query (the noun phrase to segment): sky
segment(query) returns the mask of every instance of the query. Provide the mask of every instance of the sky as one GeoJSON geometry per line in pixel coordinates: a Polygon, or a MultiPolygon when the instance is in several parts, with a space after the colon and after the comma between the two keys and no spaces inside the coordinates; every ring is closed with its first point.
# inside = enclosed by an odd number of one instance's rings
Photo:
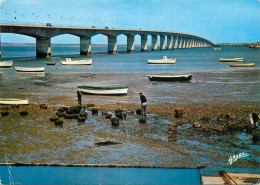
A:
{"type": "MultiPolygon", "coordinates": [[[[53,25],[74,26],[89,27],[94,26],[98,28],[103,28],[107,25],[109,28],[132,29],[136,29],[159,30],[181,32],[197,35],[205,38],[215,43],[236,43],[255,42],[260,41],[260,0],[0,0],[0,22],[5,23],[28,24],[45,25],[48,21],[53,25]]],[[[24,42],[35,43],[35,39],[27,36],[6,33],[1,35],[2,43],[11,42],[24,42]]],[[[79,38],[71,35],[62,35],[51,39],[51,43],[79,43],[79,38]]],[[[103,44],[107,43],[107,37],[102,35],[92,36],[92,43],[103,44]]],[[[126,36],[120,35],[118,38],[118,44],[126,44],[126,36]]],[[[139,35],[135,38],[140,40],[139,35]]]]}

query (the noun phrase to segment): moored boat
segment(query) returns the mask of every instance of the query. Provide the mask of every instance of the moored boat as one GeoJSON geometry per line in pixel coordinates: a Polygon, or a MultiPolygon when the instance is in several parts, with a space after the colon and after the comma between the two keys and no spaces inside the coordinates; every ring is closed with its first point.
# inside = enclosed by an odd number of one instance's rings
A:
{"type": "Polygon", "coordinates": [[[255,65],[255,63],[230,63],[229,66],[232,67],[254,67],[255,65]]]}
{"type": "Polygon", "coordinates": [[[148,64],[175,64],[176,62],[176,58],[172,58],[168,59],[167,56],[163,56],[163,59],[149,60],[148,59],[148,64]]]}
{"type": "Polygon", "coordinates": [[[243,62],[243,59],[245,58],[220,58],[219,61],[222,62],[243,62]]]}
{"type": "Polygon", "coordinates": [[[260,42],[255,43],[248,46],[251,48],[260,48],[260,42]]]}
{"type": "Polygon", "coordinates": [[[36,67],[32,68],[28,67],[15,67],[16,71],[19,72],[44,72],[45,68],[46,67],[36,67]]]}
{"type": "Polygon", "coordinates": [[[0,61],[0,68],[8,68],[12,67],[13,63],[13,60],[8,60],[10,61],[0,61]]]}
{"type": "Polygon", "coordinates": [[[65,61],[61,61],[61,64],[64,65],[91,65],[92,63],[92,59],[77,60],[71,60],[71,58],[66,58],[65,61]]]}
{"type": "Polygon", "coordinates": [[[126,95],[128,90],[128,86],[116,86],[118,87],[112,86],[78,86],[80,92],[81,91],[83,93],[88,94],[105,95],[126,95]]]}
{"type": "Polygon", "coordinates": [[[24,104],[29,104],[29,98],[25,99],[21,99],[9,98],[0,98],[0,104],[11,104],[15,105],[24,104]]]}
{"type": "Polygon", "coordinates": [[[214,50],[221,50],[221,48],[214,48],[214,50]]]}
{"type": "Polygon", "coordinates": [[[46,65],[56,65],[56,63],[54,62],[46,62],[46,65]]]}
{"type": "Polygon", "coordinates": [[[192,74],[186,74],[184,75],[147,75],[150,81],[178,81],[189,82],[192,78],[192,74]]]}

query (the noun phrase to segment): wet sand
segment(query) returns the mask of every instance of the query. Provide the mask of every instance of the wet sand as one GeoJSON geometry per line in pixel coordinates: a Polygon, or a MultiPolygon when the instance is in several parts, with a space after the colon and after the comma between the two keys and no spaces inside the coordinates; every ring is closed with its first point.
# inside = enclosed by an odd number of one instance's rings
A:
{"type": "Polygon", "coordinates": [[[67,163],[76,164],[116,164],[186,168],[206,167],[205,174],[211,175],[224,168],[251,168],[257,170],[259,166],[259,144],[254,146],[249,133],[245,133],[245,129],[249,127],[249,114],[254,112],[259,114],[260,107],[259,100],[259,93],[255,90],[259,87],[256,80],[259,73],[254,72],[249,75],[239,71],[234,73],[194,73],[192,83],[186,83],[150,82],[145,74],[48,74],[42,76],[12,73],[5,73],[1,75],[1,84],[0,89],[2,96],[19,98],[30,97],[30,105],[17,107],[5,106],[0,106],[1,110],[9,110],[9,116],[0,116],[1,123],[0,127],[3,144],[0,151],[0,162],[67,163]],[[87,106],[88,118],[83,124],[74,119],[59,118],[64,121],[63,127],[56,126],[50,120],[56,113],[58,108],[62,106],[75,106],[77,101],[76,94],[77,86],[85,84],[101,85],[108,84],[120,84],[129,86],[129,92],[127,96],[105,96],[83,95],[83,106],[87,106]],[[147,109],[147,123],[139,124],[140,116],[135,114],[135,110],[139,108],[139,91],[143,91],[149,102],[147,109]],[[113,127],[110,120],[105,118],[102,112],[109,111],[115,115],[114,111],[119,108],[127,111],[127,118],[120,121],[119,127],[113,127]],[[244,152],[249,153],[250,157],[241,158],[232,164],[228,164],[229,157],[244,152]],[[96,147],[94,143],[103,141],[112,141],[121,143],[116,145],[96,147]],[[99,115],[92,115],[91,108],[86,105],[90,103],[94,104],[94,107],[99,109],[99,115]],[[177,131],[173,134],[168,134],[168,125],[177,125],[177,131]],[[184,110],[183,118],[175,118],[175,110],[184,110]],[[19,112],[27,109],[29,116],[20,116],[19,112]],[[48,109],[40,109],[40,104],[46,104],[48,109]],[[196,122],[202,125],[198,128],[193,127],[196,122]],[[219,115],[230,115],[228,120],[219,115]],[[232,79],[242,79],[234,84],[232,79]]]}

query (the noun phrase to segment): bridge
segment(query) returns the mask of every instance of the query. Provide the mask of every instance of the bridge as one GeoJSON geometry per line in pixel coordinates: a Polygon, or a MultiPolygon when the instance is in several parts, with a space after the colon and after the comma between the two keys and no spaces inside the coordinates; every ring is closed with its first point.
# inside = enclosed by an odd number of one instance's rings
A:
{"type": "MultiPolygon", "coordinates": [[[[160,50],[167,50],[186,48],[207,47],[215,45],[210,41],[202,37],[190,34],[177,32],[161,31],[141,30],[119,29],[99,28],[75,27],[53,26],[28,25],[10,24],[4,24],[0,23],[0,33],[12,33],[25,35],[36,38],[36,57],[39,58],[51,57],[51,38],[59,35],[68,34],[74,35],[80,37],[80,55],[91,55],[91,37],[100,34],[104,35],[108,37],[108,53],[117,53],[117,36],[124,34],[127,38],[127,52],[134,52],[135,46],[134,35],[141,35],[141,51],[147,51],[148,47],[148,40],[147,38],[150,34],[151,38],[151,50],[154,51],[158,50],[158,35],[160,38],[160,50]]],[[[0,60],[1,58],[1,46],[0,48],[0,60]]]]}

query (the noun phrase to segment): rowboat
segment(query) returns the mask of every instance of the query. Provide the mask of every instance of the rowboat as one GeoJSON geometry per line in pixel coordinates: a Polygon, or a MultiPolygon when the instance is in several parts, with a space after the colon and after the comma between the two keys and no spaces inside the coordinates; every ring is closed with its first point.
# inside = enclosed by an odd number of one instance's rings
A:
{"type": "Polygon", "coordinates": [[[73,60],[72,62],[71,58],[66,58],[65,61],[61,61],[61,64],[64,65],[91,65],[92,63],[92,59],[80,60],[73,60]]]}
{"type": "Polygon", "coordinates": [[[251,67],[255,66],[255,63],[229,63],[229,66],[232,67],[251,67]]]}
{"type": "Polygon", "coordinates": [[[14,60],[10,60],[8,61],[0,61],[0,68],[7,68],[12,67],[13,61],[14,60]]]}
{"type": "Polygon", "coordinates": [[[243,59],[245,58],[220,58],[219,61],[222,62],[243,62],[243,59]]]}
{"type": "Polygon", "coordinates": [[[105,95],[126,95],[128,90],[128,86],[117,86],[119,87],[110,86],[112,87],[108,86],[78,86],[80,92],[81,91],[83,93],[88,94],[105,95]]]}
{"type": "Polygon", "coordinates": [[[54,62],[46,62],[46,65],[56,65],[56,63],[54,62]]]}
{"type": "Polygon", "coordinates": [[[149,60],[148,59],[148,64],[175,64],[176,62],[176,58],[172,58],[168,59],[167,56],[163,56],[163,59],[149,60]]]}
{"type": "Polygon", "coordinates": [[[29,104],[29,98],[25,99],[21,99],[7,98],[0,98],[0,104],[11,104],[15,105],[24,104],[29,104]]]}
{"type": "Polygon", "coordinates": [[[33,68],[25,67],[15,67],[16,71],[19,72],[44,72],[45,68],[46,67],[37,67],[33,68]]]}
{"type": "Polygon", "coordinates": [[[187,74],[183,75],[147,75],[150,81],[185,81],[187,82],[191,80],[192,76],[192,74],[187,74]]]}

